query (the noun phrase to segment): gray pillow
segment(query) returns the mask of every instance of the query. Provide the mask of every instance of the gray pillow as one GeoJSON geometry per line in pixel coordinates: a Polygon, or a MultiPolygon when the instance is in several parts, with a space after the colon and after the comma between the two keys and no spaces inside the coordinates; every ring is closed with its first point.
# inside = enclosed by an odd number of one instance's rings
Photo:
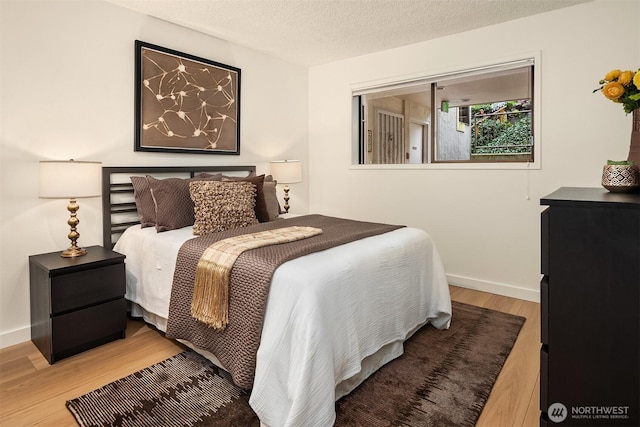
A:
{"type": "Polygon", "coordinates": [[[265,181],[263,184],[263,190],[267,213],[268,217],[268,221],[273,221],[279,217],[280,209],[279,200],[278,202],[276,189],[277,181],[265,181]]]}

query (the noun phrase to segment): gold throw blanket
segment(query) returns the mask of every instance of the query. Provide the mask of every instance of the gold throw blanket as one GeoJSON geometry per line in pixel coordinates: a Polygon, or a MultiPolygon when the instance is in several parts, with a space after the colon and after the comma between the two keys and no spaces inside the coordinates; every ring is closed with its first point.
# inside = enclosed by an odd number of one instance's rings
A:
{"type": "Polygon", "coordinates": [[[245,251],[256,248],[301,240],[321,234],[322,230],[318,228],[299,226],[293,226],[260,232],[241,235],[221,240],[213,244],[206,249],[197,264],[195,283],[191,307],[191,315],[196,319],[215,329],[223,330],[228,322],[228,301],[230,272],[237,258],[245,251]]]}

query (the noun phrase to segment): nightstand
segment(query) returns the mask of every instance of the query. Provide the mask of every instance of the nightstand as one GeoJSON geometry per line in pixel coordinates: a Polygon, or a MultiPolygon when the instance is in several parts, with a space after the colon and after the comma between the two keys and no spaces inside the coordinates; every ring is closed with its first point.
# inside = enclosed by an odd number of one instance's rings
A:
{"type": "Polygon", "coordinates": [[[88,247],[86,255],[74,258],[62,258],[58,252],[29,256],[31,320],[31,339],[51,365],[61,359],[125,336],[126,325],[125,278],[125,256],[99,246],[88,247]]]}

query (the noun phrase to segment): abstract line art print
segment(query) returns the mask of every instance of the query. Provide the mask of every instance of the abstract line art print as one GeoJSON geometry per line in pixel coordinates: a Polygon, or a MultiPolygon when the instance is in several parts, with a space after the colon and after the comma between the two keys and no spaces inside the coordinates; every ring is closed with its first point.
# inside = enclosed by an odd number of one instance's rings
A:
{"type": "Polygon", "coordinates": [[[184,53],[136,40],[135,45],[136,53],[135,76],[136,80],[135,97],[135,151],[154,151],[223,154],[240,154],[240,69],[184,53]]]}

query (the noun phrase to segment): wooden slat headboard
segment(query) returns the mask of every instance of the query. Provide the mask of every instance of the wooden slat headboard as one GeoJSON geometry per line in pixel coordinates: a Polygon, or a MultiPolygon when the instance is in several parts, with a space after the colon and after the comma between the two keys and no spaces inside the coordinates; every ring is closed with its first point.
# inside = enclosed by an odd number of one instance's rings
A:
{"type": "Polygon", "coordinates": [[[139,223],[133,192],[133,187],[130,180],[130,176],[144,176],[149,175],[158,178],[177,177],[190,178],[200,173],[224,173],[234,176],[246,176],[256,172],[256,166],[125,166],[121,167],[102,167],[103,244],[105,248],[111,249],[119,237],[128,227],[139,223]]]}

